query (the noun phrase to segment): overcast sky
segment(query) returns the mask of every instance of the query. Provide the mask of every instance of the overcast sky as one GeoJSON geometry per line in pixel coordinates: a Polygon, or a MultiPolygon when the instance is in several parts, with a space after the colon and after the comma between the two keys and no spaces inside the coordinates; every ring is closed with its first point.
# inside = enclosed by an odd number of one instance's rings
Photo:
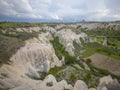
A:
{"type": "Polygon", "coordinates": [[[74,20],[75,21],[84,19],[87,21],[101,21],[116,20],[120,20],[120,0],[0,0],[0,20],[7,20],[11,19],[16,20],[28,19],[35,20],[39,19],[54,20],[72,20],[70,21],[74,20]]]}

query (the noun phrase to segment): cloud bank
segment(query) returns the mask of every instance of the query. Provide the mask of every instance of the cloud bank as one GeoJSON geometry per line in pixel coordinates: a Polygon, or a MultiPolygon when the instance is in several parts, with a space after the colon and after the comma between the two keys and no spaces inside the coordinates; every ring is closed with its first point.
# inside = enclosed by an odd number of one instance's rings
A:
{"type": "Polygon", "coordinates": [[[8,19],[12,17],[12,18],[17,19],[38,19],[55,20],[61,20],[78,21],[84,19],[90,21],[102,21],[115,20],[119,20],[120,18],[120,0],[0,0],[0,15],[2,18],[2,19],[0,18],[0,20],[4,20],[4,17],[8,19]]]}

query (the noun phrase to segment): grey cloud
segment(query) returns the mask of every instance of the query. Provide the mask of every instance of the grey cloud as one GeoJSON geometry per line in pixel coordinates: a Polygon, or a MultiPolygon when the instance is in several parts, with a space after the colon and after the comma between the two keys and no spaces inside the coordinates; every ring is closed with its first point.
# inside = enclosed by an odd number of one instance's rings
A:
{"type": "Polygon", "coordinates": [[[114,14],[119,13],[120,15],[120,0],[106,0],[105,3],[107,8],[114,14]]]}
{"type": "Polygon", "coordinates": [[[6,14],[4,15],[15,14],[16,12],[16,11],[12,9],[11,4],[10,5],[7,1],[3,0],[0,0],[0,14],[6,14]]]}
{"type": "Polygon", "coordinates": [[[0,14],[2,15],[6,15],[11,16],[17,18],[23,18],[40,19],[60,19],[58,20],[65,19],[69,20],[67,19],[74,20],[72,19],[79,20],[83,19],[90,20],[111,20],[120,19],[120,8],[119,3],[120,5],[120,0],[0,0],[0,14]]]}
{"type": "Polygon", "coordinates": [[[28,13],[32,12],[32,9],[27,0],[0,0],[0,14],[14,15],[20,13],[28,13]]]}

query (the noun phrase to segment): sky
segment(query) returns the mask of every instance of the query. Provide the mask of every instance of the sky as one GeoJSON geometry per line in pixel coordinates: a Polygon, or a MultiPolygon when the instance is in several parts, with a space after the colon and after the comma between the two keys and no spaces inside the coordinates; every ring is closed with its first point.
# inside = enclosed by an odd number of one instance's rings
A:
{"type": "Polygon", "coordinates": [[[120,20],[120,0],[0,0],[0,21],[38,21],[36,22],[43,21],[63,21],[74,22],[83,20],[83,19],[87,21],[111,21],[120,20]]]}

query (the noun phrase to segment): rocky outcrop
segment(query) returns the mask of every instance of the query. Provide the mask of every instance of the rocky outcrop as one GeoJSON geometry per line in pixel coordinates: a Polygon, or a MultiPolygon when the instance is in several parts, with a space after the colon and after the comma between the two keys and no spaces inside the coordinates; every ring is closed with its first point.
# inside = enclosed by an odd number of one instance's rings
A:
{"type": "Polygon", "coordinates": [[[70,55],[74,55],[74,51],[75,47],[73,45],[73,41],[77,41],[75,42],[79,44],[82,46],[81,44],[81,40],[79,39],[81,39],[85,42],[89,41],[88,40],[88,38],[86,34],[84,33],[77,34],[70,29],[63,29],[59,31],[54,35],[56,36],[60,37],[59,38],[60,43],[63,44],[66,50],[67,51],[68,51],[70,55]]]}
{"type": "Polygon", "coordinates": [[[120,85],[116,79],[112,79],[112,77],[110,76],[104,76],[106,77],[102,77],[100,80],[99,86],[98,86],[97,90],[120,90],[120,85]]]}
{"type": "Polygon", "coordinates": [[[25,81],[23,79],[24,77],[26,82],[27,81],[26,78],[40,78],[40,76],[38,72],[48,72],[50,68],[54,67],[55,66],[59,66],[63,65],[61,63],[55,54],[54,48],[52,46],[49,41],[49,39],[52,39],[52,36],[48,33],[44,33],[40,34],[38,38],[33,38],[26,41],[26,45],[25,46],[20,48],[17,52],[17,53],[13,55],[10,59],[10,61],[9,65],[3,65],[0,69],[0,78],[3,78],[1,79],[0,80],[1,80],[0,84],[2,87],[3,88],[8,88],[6,87],[12,88],[10,87],[19,86],[17,85],[22,84],[21,81],[25,81]],[[9,82],[14,82],[12,83],[9,82]],[[17,78],[14,78],[15,77],[17,78]],[[18,83],[19,82],[21,83],[18,83]]]}
{"type": "Polygon", "coordinates": [[[54,65],[61,66],[61,64],[59,60],[55,54],[54,49],[51,44],[50,45],[49,39],[52,39],[52,36],[48,33],[42,33],[44,34],[40,34],[38,38],[39,39],[35,38],[31,39],[26,41],[26,45],[19,50],[18,51],[11,59],[11,60],[13,63],[12,65],[16,67],[20,65],[18,64],[23,65],[31,70],[35,70],[34,69],[37,71],[44,72],[42,71],[48,72],[50,68],[56,66],[54,65]],[[26,66],[28,65],[28,67],[26,66]],[[27,65],[26,64],[27,62],[27,65]]]}
{"type": "Polygon", "coordinates": [[[19,32],[26,32],[30,33],[34,32],[38,32],[42,30],[42,28],[38,27],[28,27],[26,28],[16,28],[16,31],[19,32]]]}
{"type": "Polygon", "coordinates": [[[57,82],[55,77],[52,75],[48,75],[43,81],[39,80],[35,80],[27,78],[22,78],[17,81],[17,83],[13,81],[12,80],[12,79],[7,80],[9,79],[3,80],[5,81],[0,80],[0,90],[9,90],[7,89],[12,90],[119,90],[120,88],[120,84],[115,80],[110,77],[112,76],[106,76],[100,79],[100,83],[97,89],[93,88],[88,88],[88,86],[81,80],[77,80],[74,86],[74,87],[66,82],[67,81],[63,80],[59,82],[57,82]],[[1,82],[3,83],[1,86],[1,82]],[[5,87],[7,88],[4,88],[5,87]]]}
{"type": "Polygon", "coordinates": [[[43,81],[37,80],[39,81],[29,80],[30,81],[26,84],[24,84],[20,86],[10,89],[11,90],[73,90],[73,87],[71,85],[67,84],[68,83],[64,80],[63,80],[59,82],[58,83],[53,75],[48,75],[43,81]]]}
{"type": "Polygon", "coordinates": [[[48,75],[43,81],[39,80],[35,81],[36,80],[27,80],[30,81],[26,84],[24,84],[20,86],[13,88],[9,89],[12,90],[96,90],[94,88],[88,89],[87,85],[83,82],[84,81],[79,80],[75,83],[74,87],[66,82],[67,81],[63,80],[59,82],[58,83],[53,75],[48,75]]]}
{"type": "Polygon", "coordinates": [[[57,32],[55,28],[45,25],[42,27],[42,30],[46,31],[52,34],[53,35],[57,32]]]}
{"type": "Polygon", "coordinates": [[[88,90],[88,88],[86,84],[81,80],[78,80],[75,84],[74,88],[72,89],[75,90],[88,90]]]}

